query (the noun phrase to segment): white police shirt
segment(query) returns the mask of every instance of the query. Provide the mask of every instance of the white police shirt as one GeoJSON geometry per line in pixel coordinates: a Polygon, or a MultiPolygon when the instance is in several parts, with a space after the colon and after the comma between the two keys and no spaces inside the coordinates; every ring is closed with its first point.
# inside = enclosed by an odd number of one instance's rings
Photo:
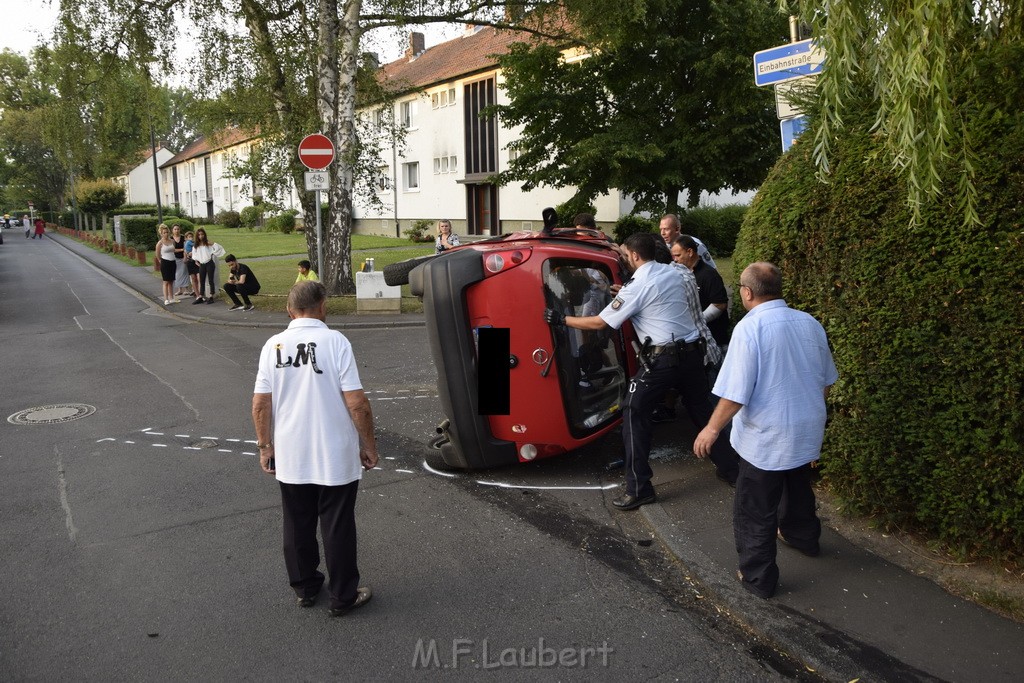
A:
{"type": "Polygon", "coordinates": [[[677,341],[693,342],[699,338],[699,332],[692,319],[687,313],[687,303],[679,272],[671,265],[651,261],[643,264],[635,272],[632,279],[622,287],[615,298],[598,314],[611,328],[618,329],[627,319],[631,321],[639,341],[643,342],[646,337],[650,337],[654,345],[665,345],[677,341]]]}
{"type": "Polygon", "coordinates": [[[717,270],[717,266],[709,251],[702,241],[695,237],[692,238],[697,245],[697,252],[699,257],[704,263],[717,270]]]}
{"type": "Polygon", "coordinates": [[[272,417],[276,478],[283,483],[339,486],[358,480],[362,475],[358,434],[344,401],[342,392],[362,389],[350,343],[340,332],[330,330],[322,321],[311,318],[299,318],[291,321],[286,330],[270,338],[262,349],[254,393],[272,395],[272,417]]]}

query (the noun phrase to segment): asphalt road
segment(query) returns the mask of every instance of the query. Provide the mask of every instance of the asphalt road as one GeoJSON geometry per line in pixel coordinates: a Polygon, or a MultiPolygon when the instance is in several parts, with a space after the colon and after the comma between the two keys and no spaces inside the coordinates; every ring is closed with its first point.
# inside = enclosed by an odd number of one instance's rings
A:
{"type": "Polygon", "coordinates": [[[0,250],[0,417],[22,414],[30,425],[0,420],[0,577],[0,680],[158,680],[405,679],[446,676],[582,680],[757,680],[813,677],[797,663],[760,645],[691,585],[637,516],[608,511],[619,480],[603,471],[613,445],[604,444],[561,460],[477,475],[442,476],[423,468],[425,445],[441,417],[424,329],[348,331],[375,414],[382,458],[380,469],[365,474],[357,506],[361,572],[376,594],[370,605],[341,619],[328,619],[325,599],[312,609],[299,609],[287,584],[281,553],[279,497],[275,481],[258,470],[249,413],[258,351],[270,331],[182,322],[49,240],[29,240],[10,229],[0,250]],[[67,422],[80,405],[96,411],[67,422]]]}

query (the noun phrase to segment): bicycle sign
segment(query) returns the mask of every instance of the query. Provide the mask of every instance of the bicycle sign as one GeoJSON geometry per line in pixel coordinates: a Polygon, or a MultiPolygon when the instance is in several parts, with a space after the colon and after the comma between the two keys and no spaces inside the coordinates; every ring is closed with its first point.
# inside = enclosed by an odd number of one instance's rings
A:
{"type": "Polygon", "coordinates": [[[310,191],[324,191],[330,188],[330,177],[328,171],[313,171],[304,173],[305,186],[305,190],[310,191]]]}

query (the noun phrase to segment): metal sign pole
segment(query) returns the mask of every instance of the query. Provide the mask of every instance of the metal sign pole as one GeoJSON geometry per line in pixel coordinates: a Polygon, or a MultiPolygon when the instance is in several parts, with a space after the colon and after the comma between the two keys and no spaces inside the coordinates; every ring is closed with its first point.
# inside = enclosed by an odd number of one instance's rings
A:
{"type": "Polygon", "coordinates": [[[316,223],[317,245],[317,261],[318,275],[321,282],[324,283],[323,250],[321,215],[321,192],[318,188],[315,195],[316,209],[316,223]]]}

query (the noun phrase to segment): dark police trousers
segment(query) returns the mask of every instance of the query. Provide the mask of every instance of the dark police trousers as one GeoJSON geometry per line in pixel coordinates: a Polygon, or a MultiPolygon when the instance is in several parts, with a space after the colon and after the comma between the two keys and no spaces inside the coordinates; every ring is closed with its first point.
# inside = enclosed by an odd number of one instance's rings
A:
{"type": "Polygon", "coordinates": [[[324,555],[329,576],[328,587],[331,608],[350,607],[355,602],[360,575],[357,564],[357,542],[354,509],[359,480],[340,486],[324,486],[316,484],[287,484],[279,481],[282,497],[284,540],[284,555],[290,584],[298,597],[315,597],[325,581],[324,574],[319,571],[320,555],[317,539],[317,526],[318,520],[324,542],[324,555]]]}
{"type": "MultiPolygon", "coordinates": [[[[654,407],[660,402],[669,388],[676,389],[691,420],[699,431],[707,425],[713,410],[704,365],[704,352],[697,343],[679,346],[678,354],[663,353],[651,361],[649,371],[642,368],[630,381],[623,412],[623,432],[626,493],[638,497],[650,496],[655,492],[651,483],[652,473],[649,460],[653,428],[651,418],[654,407]]],[[[723,477],[735,481],[739,458],[729,443],[728,427],[719,436],[712,448],[710,457],[723,477]]]]}

